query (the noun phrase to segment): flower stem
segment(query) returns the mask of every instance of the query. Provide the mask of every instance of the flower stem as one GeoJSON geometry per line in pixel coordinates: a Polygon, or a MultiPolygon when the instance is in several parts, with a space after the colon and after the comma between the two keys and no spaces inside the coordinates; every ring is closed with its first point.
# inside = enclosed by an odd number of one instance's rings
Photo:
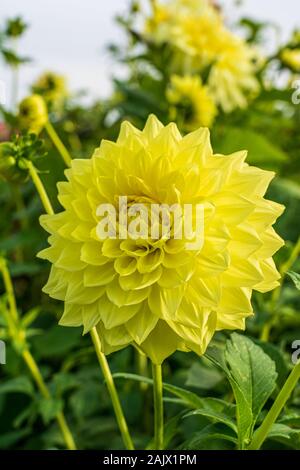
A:
{"type": "MultiPolygon", "coordinates": [[[[7,265],[6,260],[1,258],[0,263],[0,270],[2,274],[5,288],[8,299],[10,313],[10,317],[7,318],[10,335],[13,338],[19,334],[18,328],[19,318],[11,277],[7,265]]],[[[37,386],[41,393],[46,399],[50,399],[51,395],[46,385],[36,362],[25,342],[24,342],[21,354],[37,386]]],[[[76,446],[73,437],[65,419],[63,412],[57,412],[56,417],[57,421],[65,441],[66,445],[69,450],[76,450],[76,446]]]]}
{"type": "Polygon", "coordinates": [[[95,349],[97,356],[110,396],[116,417],[123,440],[125,445],[128,450],[133,450],[134,448],[129,432],[128,428],[123,412],[118,395],[112,375],[107,361],[105,356],[101,350],[101,343],[95,326],[91,331],[91,336],[95,349]]]}
{"type": "Polygon", "coordinates": [[[59,137],[57,133],[52,125],[49,120],[48,120],[45,126],[45,128],[48,134],[54,145],[60,154],[66,165],[66,166],[70,167],[72,159],[67,149],[59,137]]]}
{"type": "MultiPolygon", "coordinates": [[[[22,352],[22,356],[31,374],[35,381],[37,386],[43,397],[47,399],[51,399],[51,395],[46,385],[36,362],[30,351],[26,349],[22,352]]],[[[56,419],[60,429],[65,441],[67,449],[72,450],[76,450],[76,446],[71,432],[66,421],[64,414],[61,411],[56,414],[56,419]]]]}
{"type": "Polygon", "coordinates": [[[28,162],[28,167],[30,175],[39,195],[42,203],[44,207],[47,214],[53,215],[54,213],[52,206],[45,189],[36,169],[32,163],[33,162],[28,162]]]}
{"type": "Polygon", "coordinates": [[[163,450],[164,446],[163,427],[163,403],[162,380],[162,370],[161,365],[153,364],[152,362],[153,389],[154,397],[154,414],[155,412],[154,421],[154,436],[155,450],[163,450]]]}
{"type": "Polygon", "coordinates": [[[8,303],[12,321],[16,324],[19,320],[19,318],[16,301],[14,293],[13,286],[10,274],[8,269],[6,260],[5,259],[1,257],[0,262],[0,269],[3,279],[5,290],[7,295],[8,303]]]}
{"type": "MultiPolygon", "coordinates": [[[[107,384],[114,409],[119,426],[126,448],[130,450],[134,449],[129,433],[127,425],[121,406],[115,386],[108,363],[104,354],[102,353],[100,340],[97,332],[95,328],[91,329],[91,335],[98,359],[100,365],[107,384]]],[[[54,212],[44,187],[38,175],[34,166],[29,161],[29,168],[30,174],[40,197],[46,212],[51,215],[55,213],[54,212]]]]}
{"type": "Polygon", "coordinates": [[[283,408],[300,378],[300,361],[293,369],[287,379],[284,385],[264,420],[260,427],[256,431],[248,450],[259,450],[261,446],[266,438],[272,426],[281,412],[283,408]]]}

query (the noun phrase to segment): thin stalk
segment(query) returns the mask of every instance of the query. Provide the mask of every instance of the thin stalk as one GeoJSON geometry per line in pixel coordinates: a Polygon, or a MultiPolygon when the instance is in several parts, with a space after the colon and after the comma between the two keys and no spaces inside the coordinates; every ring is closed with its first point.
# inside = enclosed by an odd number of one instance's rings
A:
{"type": "Polygon", "coordinates": [[[163,399],[162,376],[162,370],[161,365],[153,364],[152,362],[153,389],[154,399],[154,436],[155,450],[163,450],[164,446],[163,425],[164,427],[163,416],[163,399]]]}
{"type": "Polygon", "coordinates": [[[18,184],[13,185],[13,194],[15,199],[17,211],[23,213],[23,217],[20,220],[20,224],[22,229],[24,230],[28,229],[29,225],[29,222],[25,212],[26,207],[24,201],[22,193],[20,188],[18,184]]]}
{"type": "Polygon", "coordinates": [[[272,426],[275,422],[282,410],[298,382],[300,378],[300,361],[293,369],[287,379],[284,385],[264,420],[260,427],[256,431],[248,450],[259,450],[261,446],[265,440],[272,426]]]}
{"type": "MultiPolygon", "coordinates": [[[[51,399],[51,395],[46,385],[36,362],[30,351],[26,349],[22,352],[22,356],[37,386],[43,397],[47,399],[51,399]]],[[[60,429],[67,447],[70,450],[76,450],[76,446],[71,432],[66,421],[64,414],[60,411],[55,416],[60,429]]]]}
{"type": "Polygon", "coordinates": [[[276,308],[276,305],[280,297],[283,285],[286,275],[289,270],[293,265],[297,259],[299,255],[300,251],[300,237],[299,237],[289,257],[281,266],[279,270],[281,277],[281,281],[280,286],[273,290],[270,302],[270,309],[271,315],[269,319],[265,324],[262,331],[260,338],[263,341],[268,341],[271,328],[272,328],[274,319],[274,315],[273,313],[276,308]]]}
{"type": "Polygon", "coordinates": [[[41,180],[36,169],[32,163],[33,162],[28,162],[28,167],[30,175],[39,195],[42,203],[44,207],[47,214],[53,215],[54,213],[51,203],[48,197],[47,193],[41,180]]]}
{"type": "Polygon", "coordinates": [[[5,289],[7,297],[9,307],[11,318],[15,324],[19,321],[19,316],[15,297],[11,277],[8,269],[6,260],[3,258],[1,258],[0,263],[0,269],[3,279],[5,289]]]}
{"type": "Polygon", "coordinates": [[[70,167],[72,159],[67,149],[59,137],[57,133],[54,128],[50,122],[51,121],[47,121],[45,128],[48,134],[54,145],[60,154],[66,165],[66,166],[70,167]]]}
{"type": "Polygon", "coordinates": [[[134,448],[129,432],[128,428],[123,412],[118,395],[112,375],[105,355],[101,352],[101,343],[95,326],[91,331],[91,337],[94,345],[98,360],[100,366],[108,389],[118,424],[123,440],[124,444],[128,450],[133,450],[134,448]]]}
{"type": "MultiPolygon", "coordinates": [[[[105,378],[119,426],[126,448],[130,450],[134,449],[129,433],[127,425],[121,406],[115,386],[108,363],[104,354],[102,353],[100,340],[97,332],[94,327],[91,332],[91,335],[101,369],[105,378]]],[[[46,212],[50,215],[54,214],[53,209],[44,187],[40,179],[34,166],[29,162],[28,166],[30,174],[40,197],[46,212]]]]}
{"type": "MultiPolygon", "coordinates": [[[[5,288],[8,299],[8,303],[10,312],[10,316],[7,317],[9,330],[10,330],[10,335],[13,339],[17,333],[18,335],[18,329],[19,317],[11,277],[7,265],[6,260],[1,259],[0,268],[3,278],[5,288]]],[[[50,399],[51,395],[46,385],[36,362],[34,358],[25,343],[22,352],[22,356],[37,386],[41,393],[46,399],[50,399]]],[[[70,450],[76,450],[76,446],[73,437],[65,419],[63,412],[58,412],[55,416],[65,441],[66,447],[70,450]]]]}

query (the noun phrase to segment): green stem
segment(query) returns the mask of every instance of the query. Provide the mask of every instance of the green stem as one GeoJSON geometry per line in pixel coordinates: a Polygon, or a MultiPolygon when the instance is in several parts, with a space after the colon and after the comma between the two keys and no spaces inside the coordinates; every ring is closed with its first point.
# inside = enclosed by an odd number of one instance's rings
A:
{"type": "MultiPolygon", "coordinates": [[[[91,335],[92,339],[103,374],[106,380],[112,402],[123,439],[127,449],[132,450],[134,449],[129,433],[126,421],[124,417],[114,382],[105,356],[101,350],[101,344],[96,329],[92,328],[91,335]]],[[[38,192],[46,212],[51,215],[55,213],[54,212],[44,187],[34,167],[30,161],[29,164],[29,168],[30,174],[38,192]]]]}
{"type": "Polygon", "coordinates": [[[155,450],[163,450],[164,446],[163,427],[164,426],[163,419],[163,399],[162,376],[162,370],[161,365],[153,364],[152,362],[153,387],[154,399],[154,436],[155,450]]]}
{"type": "Polygon", "coordinates": [[[256,431],[248,450],[259,450],[261,446],[265,440],[272,426],[281,412],[292,392],[300,378],[300,362],[296,365],[295,365],[292,371],[288,377],[284,385],[268,413],[260,427],[256,431]]]}
{"type": "Polygon", "coordinates": [[[94,345],[98,360],[100,366],[108,389],[116,417],[122,437],[125,445],[128,450],[133,450],[134,448],[129,432],[128,428],[123,412],[118,395],[115,385],[106,357],[101,350],[101,343],[95,326],[91,331],[91,337],[94,345]]]}
{"type": "MultiPolygon", "coordinates": [[[[19,317],[11,277],[7,265],[6,260],[2,259],[0,261],[0,270],[2,274],[9,305],[10,315],[7,319],[11,337],[13,338],[19,333],[18,331],[19,317]]],[[[23,359],[28,367],[35,382],[42,395],[47,399],[51,399],[51,395],[45,383],[35,360],[25,343],[22,352],[23,359]]],[[[73,437],[65,419],[63,412],[58,412],[56,416],[57,421],[65,441],[66,445],[69,450],[76,450],[76,446],[73,437]]]]}
{"type": "MultiPolygon", "coordinates": [[[[47,399],[51,399],[51,395],[46,385],[36,362],[30,351],[26,349],[22,351],[22,356],[32,376],[35,381],[37,386],[43,397],[47,399]]],[[[71,432],[66,421],[64,414],[61,411],[56,414],[56,419],[66,444],[66,447],[70,450],[76,450],[76,446],[71,432]]]]}
{"type": "MultiPolygon", "coordinates": [[[[147,356],[143,353],[139,351],[136,351],[137,356],[138,370],[139,375],[142,376],[147,377],[148,375],[148,363],[147,356]]],[[[141,382],[140,387],[142,392],[146,391],[148,388],[148,384],[143,382],[141,382]]]]}
{"type": "Polygon", "coordinates": [[[26,230],[29,226],[29,222],[25,212],[26,207],[25,206],[22,193],[20,188],[18,184],[13,185],[13,192],[16,204],[17,211],[23,213],[23,217],[20,220],[20,222],[22,230],[26,230]]]}
{"type": "Polygon", "coordinates": [[[67,149],[59,137],[57,133],[54,128],[50,122],[51,121],[47,121],[45,128],[48,134],[54,145],[60,154],[66,165],[66,166],[70,167],[72,159],[67,149]]]}
{"type": "Polygon", "coordinates": [[[15,324],[19,321],[19,317],[17,307],[16,301],[14,293],[13,286],[10,274],[8,269],[6,260],[2,257],[0,260],[0,269],[3,279],[5,289],[7,296],[9,308],[11,316],[12,319],[15,324]]]}
{"type": "Polygon", "coordinates": [[[293,265],[297,259],[299,255],[300,251],[300,237],[299,237],[289,257],[281,266],[279,270],[281,276],[281,280],[280,284],[272,293],[269,310],[270,312],[270,317],[264,326],[260,338],[263,341],[268,341],[271,329],[273,325],[274,317],[274,312],[276,309],[276,305],[280,297],[283,285],[286,275],[289,270],[293,265]]]}
{"type": "Polygon", "coordinates": [[[28,162],[28,167],[30,175],[40,197],[42,203],[44,207],[47,214],[53,215],[54,213],[52,206],[45,189],[36,169],[32,163],[33,162],[28,162]]]}

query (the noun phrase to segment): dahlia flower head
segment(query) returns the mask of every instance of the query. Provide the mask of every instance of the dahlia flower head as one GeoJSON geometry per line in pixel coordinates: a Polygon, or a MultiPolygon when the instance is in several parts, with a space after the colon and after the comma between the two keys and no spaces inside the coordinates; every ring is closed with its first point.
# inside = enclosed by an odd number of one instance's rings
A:
{"type": "Polygon", "coordinates": [[[174,66],[182,72],[198,72],[210,68],[207,83],[214,101],[226,114],[236,108],[243,108],[247,106],[249,98],[256,95],[259,90],[259,83],[255,75],[261,58],[256,48],[248,44],[242,39],[233,33],[225,26],[223,18],[220,12],[210,0],[170,0],[164,3],[156,1],[152,16],[146,20],[145,35],[158,44],[167,43],[176,50],[174,66]]]}
{"type": "Polygon", "coordinates": [[[201,128],[182,137],[174,123],[163,126],[152,114],[141,132],[128,122],[123,122],[117,142],[103,140],[90,159],[75,159],[66,173],[67,181],[58,183],[59,199],[64,211],[53,215],[41,215],[41,224],[51,234],[49,240],[50,246],[38,254],[52,263],[50,277],[44,289],[51,297],[63,301],[65,306],[60,324],[74,327],[83,325],[84,334],[96,326],[100,336],[103,352],[107,354],[132,344],[141,350],[155,363],[159,364],[176,350],[193,351],[200,355],[204,353],[215,331],[225,329],[244,329],[246,318],[253,314],[251,303],[252,289],[263,292],[276,288],[280,276],[271,257],[284,243],[271,226],[283,211],[283,206],[264,198],[264,194],[275,173],[247,165],[245,151],[225,155],[213,154],[208,128],[201,128]],[[97,229],[100,220],[97,210],[100,204],[111,204],[118,210],[118,198],[127,196],[128,206],[135,202],[166,204],[201,204],[203,208],[203,243],[200,249],[187,249],[186,239],[173,236],[152,239],[112,238],[100,239],[97,229]]]}
{"type": "Polygon", "coordinates": [[[170,104],[174,106],[175,112],[175,116],[177,116],[177,111],[183,118],[183,125],[186,130],[191,131],[201,126],[211,127],[217,113],[217,109],[209,91],[208,87],[203,85],[199,76],[187,75],[183,76],[173,75],[171,77],[170,85],[167,90],[166,96],[170,104]]]}

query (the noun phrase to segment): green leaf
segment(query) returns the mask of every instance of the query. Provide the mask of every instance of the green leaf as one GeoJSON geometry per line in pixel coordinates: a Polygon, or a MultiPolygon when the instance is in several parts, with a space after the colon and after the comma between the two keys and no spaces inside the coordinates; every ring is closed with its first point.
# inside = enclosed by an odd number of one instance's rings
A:
{"type": "Polygon", "coordinates": [[[196,361],[191,367],[188,372],[186,384],[187,386],[194,387],[206,390],[212,389],[221,382],[224,378],[223,374],[219,373],[221,372],[215,368],[209,368],[203,366],[196,361]]]}
{"type": "Polygon", "coordinates": [[[292,271],[288,271],[287,273],[294,283],[297,289],[300,290],[300,274],[297,273],[292,271]]]}
{"type": "Polygon", "coordinates": [[[234,432],[232,430],[220,423],[208,425],[199,432],[195,433],[192,438],[184,442],[182,446],[180,446],[181,449],[190,450],[220,450],[231,449],[233,448],[232,444],[236,445],[237,439],[234,432]]]}
{"type": "Polygon", "coordinates": [[[223,400],[214,398],[203,398],[202,401],[203,407],[185,414],[185,418],[190,416],[199,415],[204,416],[217,422],[220,422],[231,428],[237,435],[238,431],[235,422],[236,406],[223,400]]]}
{"type": "MultiPolygon", "coordinates": [[[[194,393],[176,386],[169,384],[163,383],[163,387],[165,390],[178,397],[188,406],[192,408],[198,408],[202,407],[202,400],[199,396],[194,393]]],[[[150,384],[151,385],[153,384],[153,380],[149,378],[134,374],[126,373],[117,373],[112,375],[116,378],[122,378],[150,384]]]]}
{"type": "Polygon", "coordinates": [[[21,376],[8,380],[0,385],[0,394],[9,393],[23,393],[32,396],[34,393],[34,389],[32,383],[28,377],[26,376],[21,376]]]}
{"type": "Polygon", "coordinates": [[[300,436],[300,429],[294,429],[287,425],[279,423],[274,423],[276,424],[273,424],[268,434],[267,438],[269,439],[281,437],[291,439],[296,436],[300,436]]]}
{"type": "Polygon", "coordinates": [[[252,164],[267,168],[274,169],[274,166],[278,166],[287,161],[288,157],[285,152],[270,141],[262,134],[256,132],[245,128],[226,127],[226,130],[217,143],[217,151],[225,154],[229,154],[237,150],[248,150],[248,156],[247,161],[252,164]]]}
{"type": "Polygon", "coordinates": [[[14,445],[23,438],[30,434],[30,430],[28,429],[20,429],[22,430],[17,430],[5,433],[1,433],[0,438],[0,449],[2,449],[7,450],[9,447],[14,445]]]}
{"type": "Polygon", "coordinates": [[[78,345],[81,337],[81,333],[80,329],[72,328],[64,328],[60,326],[54,326],[49,330],[42,335],[33,339],[32,342],[36,350],[36,354],[44,358],[50,358],[59,356],[67,353],[73,349],[77,345],[78,345]]]}
{"type": "Polygon", "coordinates": [[[63,404],[62,400],[55,399],[49,398],[42,398],[39,400],[38,407],[39,413],[40,413],[42,417],[45,424],[47,425],[50,421],[56,417],[57,413],[61,411],[63,407],[63,404]]]}
{"type": "Polygon", "coordinates": [[[228,378],[232,387],[235,396],[237,407],[237,419],[239,439],[239,445],[242,450],[250,441],[256,420],[262,408],[274,389],[275,388],[277,375],[274,361],[258,346],[247,337],[233,333],[230,338],[226,343],[225,358],[228,368],[228,378]]]}

